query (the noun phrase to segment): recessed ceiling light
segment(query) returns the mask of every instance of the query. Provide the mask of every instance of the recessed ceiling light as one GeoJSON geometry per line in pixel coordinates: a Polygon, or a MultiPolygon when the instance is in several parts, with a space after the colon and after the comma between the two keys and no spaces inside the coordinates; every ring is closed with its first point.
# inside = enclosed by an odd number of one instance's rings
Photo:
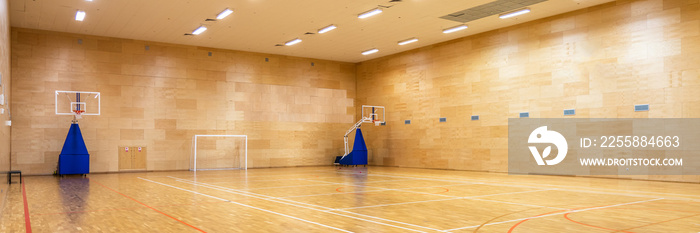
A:
{"type": "Polygon", "coordinates": [[[467,28],[469,27],[466,25],[460,25],[458,26],[446,29],[443,30],[443,33],[450,33],[466,29],[467,28]]]}
{"type": "Polygon", "coordinates": [[[506,13],[499,15],[499,18],[504,19],[517,16],[531,12],[532,11],[528,8],[523,8],[525,9],[520,9],[512,12],[506,13]]]}
{"type": "Polygon", "coordinates": [[[284,44],[287,46],[289,46],[302,42],[302,40],[298,38],[295,39],[290,41],[289,41],[284,44]]]}
{"type": "Polygon", "coordinates": [[[419,41],[418,40],[417,38],[413,38],[409,39],[401,41],[398,42],[398,45],[403,45],[415,42],[419,41]]]}
{"type": "Polygon", "coordinates": [[[335,25],[330,25],[328,26],[318,30],[318,33],[321,34],[322,34],[329,31],[333,30],[337,28],[335,25]]]}
{"type": "Polygon", "coordinates": [[[382,12],[382,10],[378,8],[376,8],[369,11],[363,13],[359,15],[358,14],[358,18],[363,19],[363,18],[367,18],[373,16],[382,12]]]}
{"type": "Polygon", "coordinates": [[[379,50],[375,48],[373,49],[372,49],[362,52],[362,55],[367,55],[375,53],[379,51],[379,50]]]}
{"type": "Polygon", "coordinates": [[[207,30],[208,29],[204,26],[201,26],[199,27],[192,32],[193,35],[198,35],[207,30]]]}
{"type": "Polygon", "coordinates": [[[218,14],[216,18],[219,20],[220,20],[226,17],[232,13],[233,13],[233,11],[227,8],[226,10],[225,8],[225,10],[218,14]]]}
{"type": "Polygon", "coordinates": [[[79,10],[76,12],[75,19],[75,20],[79,21],[83,21],[86,15],[87,14],[83,11],[79,10]]]}

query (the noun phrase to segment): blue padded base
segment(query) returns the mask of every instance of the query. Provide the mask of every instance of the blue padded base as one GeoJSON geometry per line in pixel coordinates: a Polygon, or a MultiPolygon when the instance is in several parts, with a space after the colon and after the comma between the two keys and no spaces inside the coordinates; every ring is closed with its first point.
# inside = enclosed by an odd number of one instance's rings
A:
{"type": "Polygon", "coordinates": [[[77,123],[73,123],[70,128],[59,157],[59,166],[58,173],[59,175],[76,174],[88,174],[90,161],[88,151],[84,142],[81,131],[77,123]]]}
{"type": "Polygon", "coordinates": [[[78,155],[70,154],[61,154],[59,157],[59,168],[58,175],[81,174],[89,174],[89,154],[82,154],[78,155]]]}
{"type": "Polygon", "coordinates": [[[357,128],[352,152],[351,152],[344,158],[340,160],[340,164],[345,165],[367,165],[367,158],[368,154],[366,145],[360,128],[357,128]]]}

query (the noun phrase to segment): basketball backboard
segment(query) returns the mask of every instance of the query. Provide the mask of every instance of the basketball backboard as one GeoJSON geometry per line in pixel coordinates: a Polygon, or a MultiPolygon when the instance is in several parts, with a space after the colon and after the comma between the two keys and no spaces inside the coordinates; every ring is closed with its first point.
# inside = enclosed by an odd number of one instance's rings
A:
{"type": "Polygon", "coordinates": [[[372,123],[378,124],[385,123],[385,108],[384,106],[380,106],[362,105],[362,112],[363,122],[372,123]]]}
{"type": "Polygon", "coordinates": [[[82,115],[100,115],[101,110],[100,107],[101,100],[100,99],[100,92],[68,91],[63,91],[55,90],[55,115],[75,115],[78,119],[82,115]]]}

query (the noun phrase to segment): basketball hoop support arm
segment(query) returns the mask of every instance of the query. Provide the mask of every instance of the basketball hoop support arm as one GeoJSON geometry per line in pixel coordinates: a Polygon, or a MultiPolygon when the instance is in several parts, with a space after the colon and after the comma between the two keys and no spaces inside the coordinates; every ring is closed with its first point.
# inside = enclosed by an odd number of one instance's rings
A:
{"type": "Polygon", "coordinates": [[[343,157],[347,156],[350,152],[349,150],[348,139],[348,135],[354,131],[361,126],[363,122],[367,120],[371,120],[371,118],[365,117],[364,117],[356,123],[348,130],[344,136],[344,139],[345,153],[343,156],[343,157]]]}

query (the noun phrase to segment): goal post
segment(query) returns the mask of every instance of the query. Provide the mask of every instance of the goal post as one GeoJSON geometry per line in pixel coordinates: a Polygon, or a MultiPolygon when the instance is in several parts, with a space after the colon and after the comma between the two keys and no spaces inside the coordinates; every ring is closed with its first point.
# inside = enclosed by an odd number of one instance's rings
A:
{"type": "Polygon", "coordinates": [[[205,170],[247,169],[247,135],[194,135],[192,139],[192,149],[190,167],[190,171],[205,170]]]}

